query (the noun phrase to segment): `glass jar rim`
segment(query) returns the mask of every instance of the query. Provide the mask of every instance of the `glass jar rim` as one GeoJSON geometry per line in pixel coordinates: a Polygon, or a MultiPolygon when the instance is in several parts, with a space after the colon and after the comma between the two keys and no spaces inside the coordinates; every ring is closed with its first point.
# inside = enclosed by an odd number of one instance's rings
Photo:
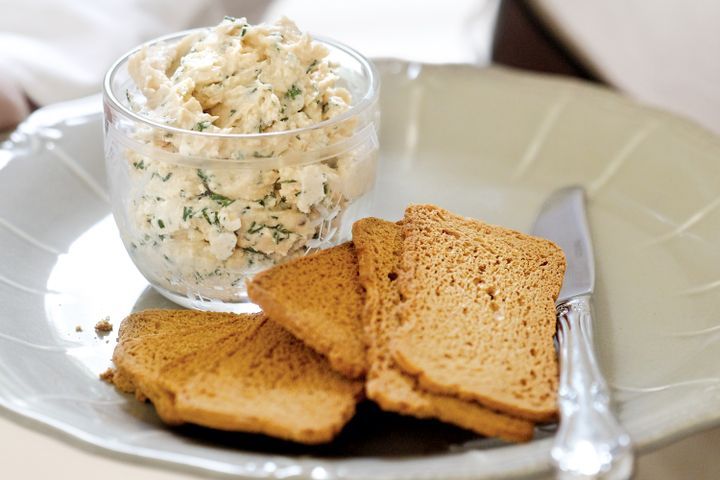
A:
{"type": "Polygon", "coordinates": [[[202,138],[232,139],[237,140],[267,139],[300,134],[329,127],[343,122],[358,115],[371,107],[377,99],[379,88],[379,75],[374,65],[371,61],[354,49],[346,45],[326,37],[311,35],[312,40],[337,49],[349,55],[357,61],[367,73],[369,80],[368,88],[360,101],[353,105],[346,111],[332,118],[305,127],[273,132],[255,133],[220,133],[191,130],[162,124],[148,117],[137,113],[128,108],[119,101],[112,89],[112,81],[120,68],[128,61],[130,57],[142,49],[155,44],[180,39],[197,32],[205,31],[210,27],[201,27],[168,34],[143,43],[127,52],[114,62],[106,74],[103,83],[103,89],[104,97],[110,102],[111,106],[124,115],[153,128],[162,130],[170,133],[195,136],[202,138]]]}

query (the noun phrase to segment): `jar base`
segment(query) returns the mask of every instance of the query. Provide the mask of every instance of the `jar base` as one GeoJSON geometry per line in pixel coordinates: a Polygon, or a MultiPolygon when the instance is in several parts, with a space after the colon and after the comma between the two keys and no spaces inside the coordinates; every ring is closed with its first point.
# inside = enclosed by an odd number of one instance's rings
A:
{"type": "Polygon", "coordinates": [[[190,297],[171,292],[161,287],[153,285],[153,288],[164,297],[174,303],[182,307],[193,310],[217,312],[236,313],[256,313],[261,311],[259,306],[251,302],[247,296],[243,296],[234,302],[229,302],[205,298],[200,296],[190,297]]]}

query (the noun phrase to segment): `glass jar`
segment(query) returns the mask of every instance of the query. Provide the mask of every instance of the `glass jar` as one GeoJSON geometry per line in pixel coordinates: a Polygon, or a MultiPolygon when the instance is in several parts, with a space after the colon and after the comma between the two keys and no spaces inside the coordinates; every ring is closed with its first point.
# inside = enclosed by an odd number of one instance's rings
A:
{"type": "MultiPolygon", "coordinates": [[[[112,66],[104,81],[104,115],[105,157],[113,214],[123,242],[137,268],[162,295],[184,307],[221,311],[247,311],[246,281],[257,272],[315,250],[330,247],[350,239],[352,222],[368,215],[375,179],[378,151],[379,112],[378,107],[379,78],[373,65],[356,51],[328,39],[314,39],[329,50],[328,60],[337,66],[338,86],[348,89],[352,97],[351,108],[330,119],[307,127],[286,131],[251,134],[213,133],[169,127],[136,112],[131,103],[141,96],[128,72],[128,59],[142,47],[127,53],[112,66]]],[[[177,42],[191,32],[182,32],[150,42],[177,42]]]]}

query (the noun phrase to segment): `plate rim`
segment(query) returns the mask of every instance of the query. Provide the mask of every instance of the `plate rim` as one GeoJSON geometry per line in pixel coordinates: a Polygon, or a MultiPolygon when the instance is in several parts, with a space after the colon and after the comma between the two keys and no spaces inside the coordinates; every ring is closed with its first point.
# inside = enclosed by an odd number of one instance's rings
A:
{"type": "MultiPolygon", "coordinates": [[[[507,67],[495,66],[481,67],[465,64],[427,64],[389,58],[373,59],[383,73],[388,68],[395,68],[407,73],[413,69],[439,69],[472,71],[477,74],[501,75],[519,81],[531,83],[538,81],[571,86],[595,96],[599,96],[654,117],[659,117],[690,134],[699,136],[720,151],[720,137],[694,120],[665,110],[638,102],[604,86],[577,79],[551,74],[529,72],[507,67]]],[[[112,457],[140,457],[173,468],[187,468],[230,475],[241,475],[256,479],[258,472],[238,467],[229,472],[219,468],[222,463],[209,460],[196,456],[165,452],[145,447],[138,447],[105,439],[68,423],[38,412],[31,407],[23,408],[0,396],[0,407],[11,414],[29,420],[33,423],[30,427],[38,431],[50,430],[67,438],[79,441],[85,447],[95,447],[112,457]],[[201,465],[208,462],[214,465],[201,465]]],[[[56,125],[59,119],[92,117],[92,121],[102,121],[102,107],[100,93],[91,96],[51,105],[37,110],[16,128],[16,132],[31,132],[56,125]]],[[[655,426],[638,449],[640,453],[645,453],[693,434],[720,425],[720,409],[714,413],[706,411],[690,420],[681,421],[679,415],[655,426]]],[[[502,476],[535,475],[550,472],[549,458],[546,459],[524,464],[526,468],[509,471],[502,476]]],[[[549,452],[549,438],[528,444],[537,450],[536,455],[549,452]]],[[[462,479],[474,477],[457,472],[461,475],[439,477],[431,475],[422,478],[451,478],[462,479]]],[[[330,478],[352,478],[336,472],[331,472],[330,478]]],[[[396,463],[395,459],[379,458],[381,462],[396,463]]],[[[432,457],[412,459],[411,461],[431,461],[432,457]]],[[[273,474],[268,474],[259,478],[283,478],[273,474]]],[[[380,478],[404,478],[396,475],[377,477],[380,478]]],[[[275,458],[299,458],[274,455],[275,458]]],[[[11,421],[20,422],[5,414],[11,421]]],[[[468,465],[469,468],[483,465],[468,465]]],[[[327,465],[328,460],[320,459],[327,465]]],[[[254,452],[249,455],[262,455],[254,452]]],[[[312,460],[318,457],[305,457],[312,460]]],[[[4,165],[0,162],[0,171],[4,165]]],[[[309,475],[309,471],[300,474],[309,475]]]]}

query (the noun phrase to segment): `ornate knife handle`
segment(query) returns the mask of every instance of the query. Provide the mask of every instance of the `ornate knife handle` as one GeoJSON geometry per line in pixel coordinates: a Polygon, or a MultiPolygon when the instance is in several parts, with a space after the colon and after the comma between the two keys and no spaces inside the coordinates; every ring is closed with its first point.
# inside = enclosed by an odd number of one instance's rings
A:
{"type": "Polygon", "coordinates": [[[630,478],[635,464],[630,437],[620,425],[610,409],[608,387],[598,367],[593,350],[592,333],[592,309],[590,296],[579,296],[558,305],[558,337],[560,357],[560,375],[559,396],[560,422],[551,453],[558,479],[566,480],[587,479],[624,480],[630,478]]]}

